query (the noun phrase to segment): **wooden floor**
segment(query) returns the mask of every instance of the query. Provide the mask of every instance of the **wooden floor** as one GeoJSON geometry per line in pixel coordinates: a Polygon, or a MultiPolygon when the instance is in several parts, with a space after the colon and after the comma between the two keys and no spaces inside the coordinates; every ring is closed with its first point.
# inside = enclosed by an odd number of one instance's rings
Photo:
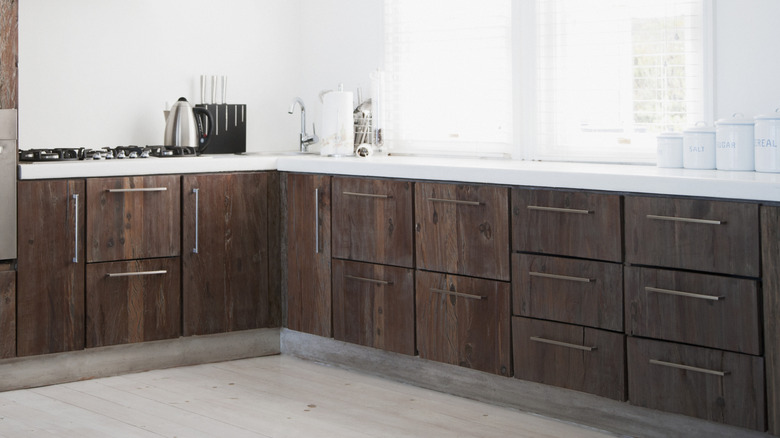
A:
{"type": "Polygon", "coordinates": [[[0,437],[157,437],[388,437],[409,436],[432,437],[604,437],[613,435],[513,410],[490,405],[286,356],[271,356],[258,358],[154,371],[18,391],[0,392],[0,437]]]}

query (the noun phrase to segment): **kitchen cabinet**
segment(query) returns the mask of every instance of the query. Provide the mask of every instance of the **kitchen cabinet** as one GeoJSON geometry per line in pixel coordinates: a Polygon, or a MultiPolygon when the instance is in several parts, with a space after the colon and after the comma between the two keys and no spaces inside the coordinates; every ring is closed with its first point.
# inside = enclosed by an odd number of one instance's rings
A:
{"type": "Polygon", "coordinates": [[[266,327],[269,323],[269,264],[268,231],[269,214],[268,203],[268,172],[185,175],[182,181],[183,194],[182,215],[182,272],[183,334],[189,336],[266,327]]]}
{"type": "Polygon", "coordinates": [[[334,259],[332,263],[333,269],[333,327],[335,339],[409,355],[415,355],[414,280],[414,273],[412,269],[382,265],[339,260],[334,259]]]}
{"type": "Polygon", "coordinates": [[[761,206],[760,212],[762,265],[762,298],[764,346],[766,371],[768,430],[775,435],[780,435],[780,206],[761,206]]]}
{"type": "Polygon", "coordinates": [[[85,221],[86,187],[84,179],[62,180],[18,181],[18,199],[23,200],[18,207],[18,231],[19,235],[17,285],[17,356],[24,356],[84,349],[85,249],[85,221]]]}
{"type": "Polygon", "coordinates": [[[86,270],[86,344],[87,348],[119,344],[158,340],[178,337],[181,332],[180,263],[178,258],[163,258],[88,264],[86,270]]]}
{"type": "Polygon", "coordinates": [[[16,271],[9,270],[0,272],[0,359],[14,357],[16,354],[16,271]]]}
{"type": "Polygon", "coordinates": [[[324,175],[291,173],[286,175],[286,213],[287,259],[286,281],[287,289],[287,325],[290,329],[327,337],[332,337],[331,253],[331,177],[324,175]]]}

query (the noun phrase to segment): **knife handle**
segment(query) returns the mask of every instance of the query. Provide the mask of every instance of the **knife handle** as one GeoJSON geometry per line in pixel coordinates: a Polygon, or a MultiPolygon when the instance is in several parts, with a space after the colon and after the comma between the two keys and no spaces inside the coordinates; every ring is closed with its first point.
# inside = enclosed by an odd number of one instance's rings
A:
{"type": "Polygon", "coordinates": [[[206,104],[206,76],[201,74],[200,79],[200,98],[201,104],[206,104]]]}
{"type": "Polygon", "coordinates": [[[217,76],[212,74],[211,79],[211,102],[209,103],[216,104],[217,104],[217,76]]]}
{"type": "Polygon", "coordinates": [[[226,94],[227,86],[227,76],[223,76],[221,77],[222,81],[222,104],[226,104],[227,102],[226,94]]]}

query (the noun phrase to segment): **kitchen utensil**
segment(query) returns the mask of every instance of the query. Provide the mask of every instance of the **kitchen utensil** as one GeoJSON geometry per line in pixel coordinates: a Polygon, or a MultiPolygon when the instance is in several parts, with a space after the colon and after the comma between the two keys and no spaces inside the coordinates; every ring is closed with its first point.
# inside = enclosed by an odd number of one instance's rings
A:
{"type": "Polygon", "coordinates": [[[164,136],[164,146],[194,147],[198,149],[198,153],[202,153],[206,148],[211,137],[211,133],[213,124],[213,119],[210,112],[204,108],[194,107],[182,96],[171,109],[167,118],[164,136]],[[208,129],[204,132],[201,116],[205,116],[208,129]]]}
{"type": "Polygon", "coordinates": [[[754,135],[755,170],[759,172],[780,172],[780,153],[778,153],[778,141],[780,141],[780,108],[777,108],[773,114],[765,115],[760,115],[755,117],[754,135]]]}
{"type": "Polygon", "coordinates": [[[755,169],[754,147],[754,121],[751,119],[744,119],[741,113],[734,113],[731,118],[721,119],[716,122],[716,169],[721,170],[751,171],[755,169]]]}
{"type": "Polygon", "coordinates": [[[715,129],[706,125],[706,122],[700,121],[694,126],[683,131],[683,167],[689,169],[715,169],[715,129]]]}
{"type": "Polygon", "coordinates": [[[657,138],[657,166],[665,168],[679,168],[683,167],[683,135],[680,133],[669,132],[660,134],[657,138]]]}

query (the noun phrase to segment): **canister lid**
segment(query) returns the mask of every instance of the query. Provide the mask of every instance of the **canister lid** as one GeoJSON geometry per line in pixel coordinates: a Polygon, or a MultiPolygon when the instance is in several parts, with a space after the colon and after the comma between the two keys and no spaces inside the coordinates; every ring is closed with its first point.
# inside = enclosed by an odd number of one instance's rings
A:
{"type": "Polygon", "coordinates": [[[725,125],[754,125],[754,119],[744,118],[743,113],[735,113],[729,118],[722,118],[715,122],[716,126],[725,125]]]}
{"type": "Polygon", "coordinates": [[[676,132],[665,132],[660,134],[656,137],[661,138],[682,138],[682,133],[676,132]]]}
{"type": "Polygon", "coordinates": [[[682,133],[708,133],[715,134],[715,128],[707,125],[705,121],[698,121],[694,126],[686,128],[682,133]]]}
{"type": "Polygon", "coordinates": [[[756,120],[780,120],[780,108],[776,108],[774,113],[761,115],[758,115],[753,118],[756,120]]]}

